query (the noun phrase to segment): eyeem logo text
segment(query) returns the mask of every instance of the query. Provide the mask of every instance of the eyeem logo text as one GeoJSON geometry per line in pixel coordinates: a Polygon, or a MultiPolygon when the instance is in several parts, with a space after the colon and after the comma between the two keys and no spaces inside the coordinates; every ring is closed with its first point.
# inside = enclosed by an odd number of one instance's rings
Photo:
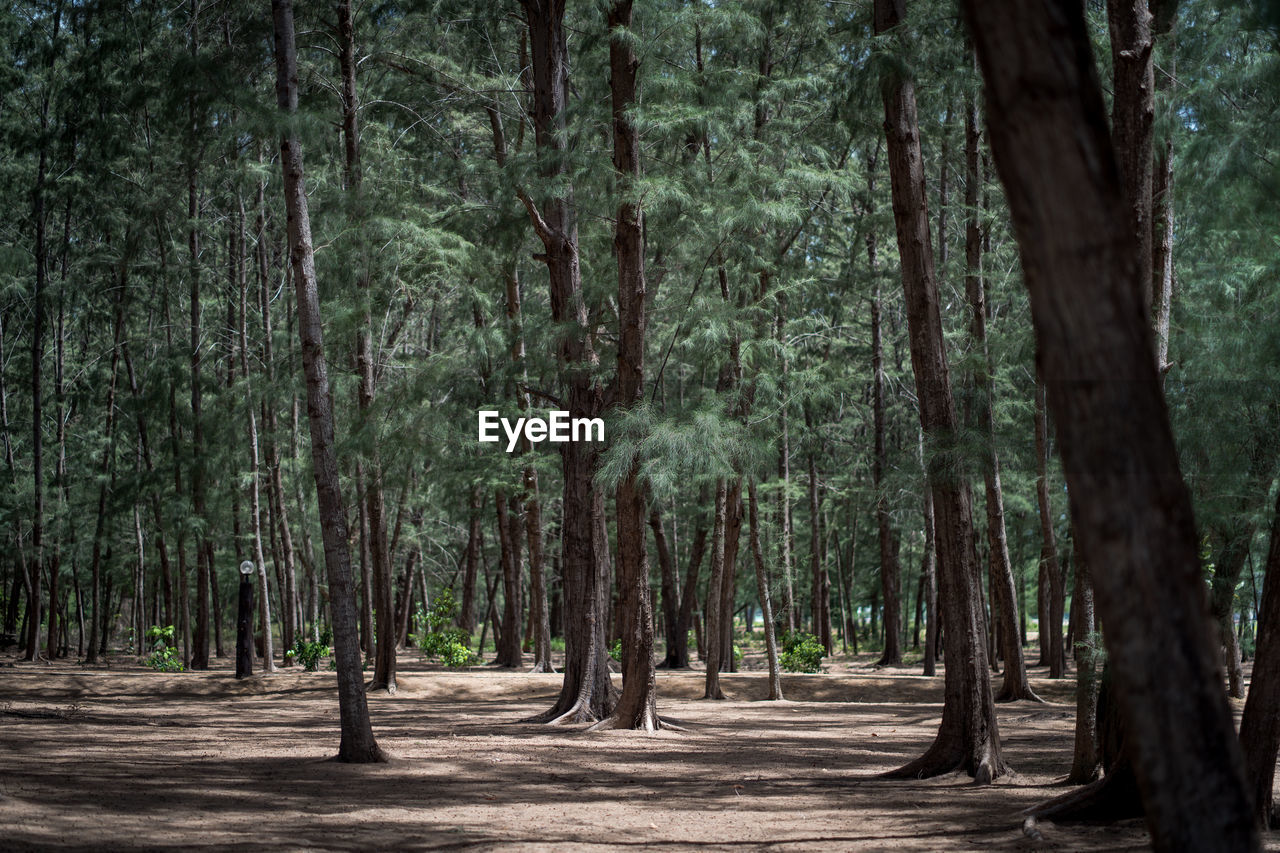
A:
{"type": "Polygon", "coordinates": [[[479,410],[478,415],[478,441],[483,442],[500,442],[499,426],[507,439],[506,452],[511,452],[517,447],[521,434],[532,443],[547,441],[558,443],[584,441],[604,441],[604,423],[602,418],[571,418],[567,411],[550,410],[548,418],[534,417],[520,417],[513,422],[503,417],[495,410],[479,410]]]}

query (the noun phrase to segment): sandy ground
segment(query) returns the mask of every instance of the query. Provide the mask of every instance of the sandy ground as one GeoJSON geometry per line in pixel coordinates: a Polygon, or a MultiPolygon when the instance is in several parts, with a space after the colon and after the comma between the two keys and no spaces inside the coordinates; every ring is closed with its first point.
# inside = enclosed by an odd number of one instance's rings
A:
{"type": "MultiPolygon", "coordinates": [[[[1148,836],[1139,821],[1104,827],[1042,825],[1042,842],[1024,837],[1020,810],[1064,790],[1054,785],[1069,768],[1074,714],[1070,682],[1032,681],[1049,704],[1015,703],[998,708],[1004,754],[1016,773],[984,788],[960,776],[913,782],[873,782],[872,775],[904,763],[927,748],[939,720],[942,678],[921,678],[914,669],[874,670],[863,660],[837,661],[825,675],[784,677],[785,703],[766,702],[761,673],[724,676],[729,702],[701,702],[702,673],[659,673],[660,710],[689,729],[648,735],[522,724],[519,719],[550,707],[561,678],[496,670],[442,671],[403,653],[399,693],[369,697],[375,733],[394,758],[388,765],[355,766],[336,763],[337,711],[334,674],[291,671],[235,682],[224,659],[211,672],[161,675],[116,657],[108,668],[24,664],[0,657],[0,849],[117,850],[121,849],[366,850],[654,848],[668,850],[770,848],[789,850],[1106,850],[1145,848],[1148,836]]],[[[1280,851],[1280,839],[1272,832],[1266,847],[1280,851]]]]}

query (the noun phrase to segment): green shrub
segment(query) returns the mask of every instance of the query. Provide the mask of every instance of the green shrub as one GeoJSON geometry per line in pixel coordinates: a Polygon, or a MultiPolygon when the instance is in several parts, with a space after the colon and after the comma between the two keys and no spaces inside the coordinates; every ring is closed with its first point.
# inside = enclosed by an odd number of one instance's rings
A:
{"type": "Polygon", "coordinates": [[[183,665],[174,646],[175,627],[171,625],[165,627],[153,626],[146,632],[146,639],[153,649],[143,663],[154,670],[164,672],[183,672],[183,665]]]}
{"type": "Polygon", "coordinates": [[[800,632],[786,632],[783,637],[783,653],[781,657],[781,665],[784,670],[790,672],[816,673],[820,671],[821,662],[825,655],[825,650],[820,642],[811,634],[800,632]]]}
{"type": "Polygon", "coordinates": [[[609,655],[611,659],[620,663],[622,655],[622,642],[620,638],[618,638],[609,649],[609,655]]]}
{"type": "Polygon", "coordinates": [[[311,642],[299,637],[296,641],[293,649],[285,654],[293,657],[302,664],[305,671],[310,672],[317,671],[319,662],[321,658],[332,655],[332,648],[323,642],[311,642]]]}
{"type": "Polygon", "coordinates": [[[466,632],[452,625],[457,612],[457,606],[450,590],[443,590],[428,611],[419,606],[414,621],[418,630],[412,636],[415,645],[427,655],[450,667],[461,667],[470,665],[479,661],[479,657],[471,651],[470,644],[471,638],[466,632]]]}

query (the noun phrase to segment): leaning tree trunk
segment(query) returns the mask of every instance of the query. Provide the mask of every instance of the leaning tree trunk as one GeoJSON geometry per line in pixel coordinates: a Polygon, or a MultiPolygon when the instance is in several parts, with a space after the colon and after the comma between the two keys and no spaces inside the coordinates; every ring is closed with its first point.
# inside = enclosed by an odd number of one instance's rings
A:
{"type": "MultiPolygon", "coordinates": [[[[997,722],[989,682],[989,669],[984,639],[985,627],[973,531],[971,497],[954,443],[959,425],[951,389],[932,252],[914,84],[890,68],[881,82],[894,214],[900,254],[913,370],[916,382],[922,428],[929,446],[928,481],[933,493],[938,554],[939,601],[946,638],[944,704],[941,725],[935,742],[922,757],[887,775],[897,778],[922,778],[961,769],[985,784],[1008,770],[1001,757],[997,722]]],[[[904,0],[875,0],[874,27],[879,35],[898,27],[904,13],[904,0]]]]}
{"type": "Polygon", "coordinates": [[[964,1],[984,79],[991,145],[1009,203],[1020,250],[1043,374],[1077,520],[1078,545],[1088,566],[1107,568],[1094,574],[1095,593],[1132,763],[1156,850],[1256,850],[1260,845],[1245,778],[1243,755],[1216,672],[1216,652],[1210,637],[1194,520],[1160,386],[1142,292],[1147,290],[1113,149],[1083,13],[1079,3],[964,1]]]}
{"type": "Polygon", "coordinates": [[[1139,287],[1148,315],[1150,311],[1150,283],[1153,277],[1153,236],[1152,221],[1153,175],[1152,164],[1154,121],[1154,81],[1152,16],[1149,10],[1149,0],[1110,0],[1106,3],[1113,70],[1112,139],[1128,209],[1128,225],[1138,243],[1139,287]]]}
{"type": "MultiPolygon", "coordinates": [[[[323,344],[323,335],[300,140],[290,126],[281,137],[281,159],[288,227],[289,252],[297,300],[298,326],[306,383],[313,466],[329,584],[329,596],[338,681],[341,739],[338,759],[345,762],[366,763],[386,760],[372,733],[362,672],[346,513],[336,459],[333,408],[323,344]]],[[[292,120],[298,106],[298,78],[292,0],[272,0],[278,105],[287,120],[292,120]]]]}
{"type": "Polygon", "coordinates": [[[1278,813],[1273,802],[1273,786],[1280,740],[1280,607],[1280,494],[1278,494],[1272,526],[1262,597],[1259,609],[1255,656],[1251,682],[1240,726],[1240,738],[1245,753],[1246,773],[1253,800],[1256,817],[1262,827],[1276,826],[1278,813]]]}
{"type": "MultiPolygon", "coordinates": [[[[563,4],[536,0],[524,0],[533,83],[533,121],[543,180],[563,188],[539,205],[523,191],[519,193],[545,251],[541,257],[548,266],[552,320],[558,326],[557,357],[567,384],[566,404],[571,418],[596,417],[603,407],[603,390],[591,374],[600,361],[591,341],[589,317],[582,290],[575,205],[571,188],[562,182],[568,174],[566,121],[569,87],[567,34],[563,4]]],[[[604,513],[604,496],[592,483],[598,463],[598,450],[581,442],[563,444],[562,575],[566,609],[574,618],[566,620],[565,669],[561,692],[553,708],[534,719],[545,722],[597,721],[611,715],[616,697],[610,681],[604,635],[606,602],[609,594],[607,548],[597,529],[604,513]]]]}
{"type": "Polygon", "coordinates": [[[985,280],[982,267],[982,244],[979,220],[979,187],[982,181],[977,106],[971,93],[965,103],[966,216],[965,239],[965,289],[970,308],[970,336],[980,360],[974,372],[976,424],[985,442],[982,464],[985,492],[988,562],[993,610],[996,614],[999,649],[1004,662],[1003,684],[996,696],[996,701],[1041,700],[1029,686],[1018,630],[1018,609],[1006,533],[999,456],[995,444],[993,367],[986,336],[985,280]]]}

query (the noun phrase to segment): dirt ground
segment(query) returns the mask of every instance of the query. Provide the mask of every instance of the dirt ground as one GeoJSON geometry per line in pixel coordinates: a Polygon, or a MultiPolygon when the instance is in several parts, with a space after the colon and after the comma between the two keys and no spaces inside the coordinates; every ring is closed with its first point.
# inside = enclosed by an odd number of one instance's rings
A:
{"type": "MultiPolygon", "coordinates": [[[[1139,821],[1110,826],[1041,826],[1043,841],[1024,836],[1020,810],[1064,790],[1055,785],[1070,765],[1074,711],[1070,683],[1033,677],[1034,687],[1050,704],[1014,703],[998,707],[1004,754],[1016,773],[984,788],[960,776],[909,782],[877,782],[870,777],[911,760],[929,745],[940,715],[942,679],[917,676],[918,669],[874,670],[868,660],[838,659],[826,674],[784,676],[785,703],[766,702],[763,676],[752,671],[723,677],[729,702],[701,702],[702,672],[659,673],[660,711],[689,730],[648,735],[522,724],[519,719],[550,707],[561,677],[495,670],[443,671],[404,652],[398,694],[369,697],[375,733],[394,759],[387,765],[355,766],[335,763],[338,718],[334,674],[289,670],[236,683],[226,659],[208,673],[157,674],[119,656],[107,667],[90,669],[67,663],[31,665],[0,656],[0,849],[521,850],[652,847],[665,850],[764,848],[791,850],[1103,850],[1145,848],[1148,837],[1139,821]]],[[[1280,838],[1272,832],[1266,848],[1280,851],[1280,838]]]]}

